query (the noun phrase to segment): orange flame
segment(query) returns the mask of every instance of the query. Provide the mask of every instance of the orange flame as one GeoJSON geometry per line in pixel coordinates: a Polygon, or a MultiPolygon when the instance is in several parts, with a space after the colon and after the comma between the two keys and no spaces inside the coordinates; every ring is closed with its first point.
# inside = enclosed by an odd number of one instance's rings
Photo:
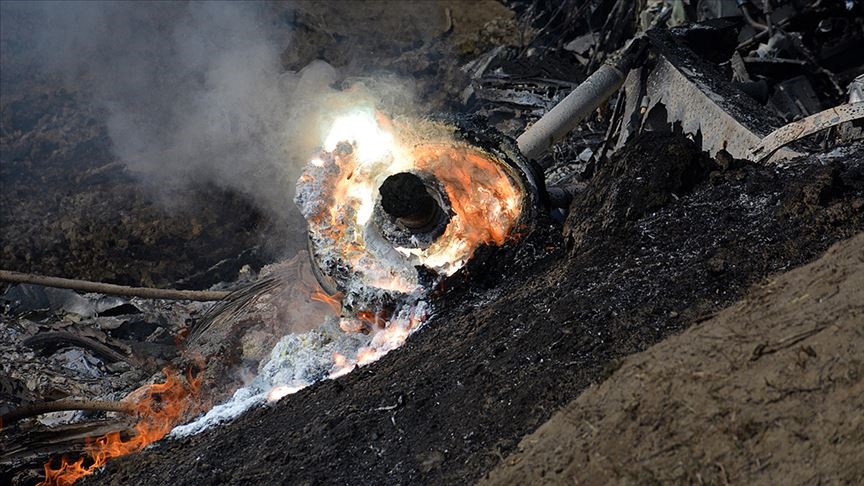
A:
{"type": "Polygon", "coordinates": [[[433,172],[443,184],[453,207],[456,217],[440,240],[446,241],[450,238],[464,241],[467,247],[474,248],[480,244],[504,244],[521,211],[521,190],[507,174],[502,165],[490,156],[464,144],[431,144],[414,148],[416,167],[433,172]]]}
{"type": "Polygon", "coordinates": [[[200,376],[188,376],[188,383],[183,382],[172,370],[167,368],[162,370],[166,377],[165,383],[147,385],[131,393],[126,399],[135,399],[134,408],[139,418],[132,436],[124,438],[120,432],[113,432],[93,440],[88,439],[85,455],[74,462],[64,456],[58,469],[53,467],[50,460],[44,467],[46,478],[40,485],[72,486],[80,477],[89,475],[102,466],[110,459],[141,450],[147,445],[165,436],[186,414],[196,410],[198,406],[195,398],[200,387],[200,376]],[[84,466],[86,458],[88,465],[84,466]]]}
{"type": "Polygon", "coordinates": [[[377,114],[362,116],[356,113],[336,121],[328,137],[322,153],[309,164],[298,182],[298,193],[308,195],[301,199],[301,208],[317,246],[343,263],[368,286],[405,294],[419,290],[420,283],[410,269],[421,264],[444,276],[454,275],[481,245],[501,245],[515,235],[525,199],[518,174],[496,155],[465,141],[456,140],[445,126],[413,120],[406,123],[390,121],[377,114]],[[367,242],[369,222],[373,219],[380,184],[389,176],[403,171],[416,172],[433,176],[449,200],[451,217],[444,232],[428,247],[393,247],[402,259],[367,242]],[[338,145],[339,140],[350,144],[348,149],[338,145]]]}
{"type": "Polygon", "coordinates": [[[341,303],[343,295],[340,291],[332,295],[329,295],[321,290],[317,289],[312,292],[311,297],[312,300],[326,304],[331,307],[331,308],[336,315],[340,315],[342,308],[342,304],[341,303]]]}
{"type": "Polygon", "coordinates": [[[365,323],[372,329],[384,329],[386,326],[388,317],[383,311],[376,312],[368,310],[362,310],[357,312],[356,311],[357,318],[365,323]]]}

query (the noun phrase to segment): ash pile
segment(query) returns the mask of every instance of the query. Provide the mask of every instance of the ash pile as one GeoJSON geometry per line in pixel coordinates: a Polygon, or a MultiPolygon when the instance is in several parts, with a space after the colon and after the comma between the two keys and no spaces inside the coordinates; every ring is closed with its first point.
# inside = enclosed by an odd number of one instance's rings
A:
{"type": "MultiPolygon", "coordinates": [[[[864,9],[862,2],[660,1],[647,3],[510,1],[507,27],[520,33],[448,61],[440,54],[453,48],[463,6],[443,9],[447,29],[379,63],[419,82],[427,111],[450,111],[446,116],[424,116],[375,105],[375,78],[364,71],[340,80],[343,93],[362,93],[360,106],[339,107],[299,176],[294,201],[307,226],[306,248],[266,265],[243,266],[256,247],[228,259],[223,266],[241,270],[210,287],[218,303],[121,297],[13,283],[3,293],[2,444],[3,479],[16,484],[63,484],[75,481],[163,483],[170,480],[240,482],[275,476],[284,480],[377,483],[394,478],[399,483],[511,478],[501,466],[520,440],[627,357],[708,318],[743,295],[751,284],[814,259],[830,245],[864,230],[861,140],[864,134],[864,9]],[[290,447],[292,458],[275,462],[273,450],[290,447]],[[257,443],[241,451],[237,434],[257,443]]],[[[315,33],[317,14],[300,9],[293,21],[315,33]]],[[[482,29],[488,36],[501,26],[489,22],[482,29]]],[[[665,480],[694,480],[688,473],[665,480]]]]}

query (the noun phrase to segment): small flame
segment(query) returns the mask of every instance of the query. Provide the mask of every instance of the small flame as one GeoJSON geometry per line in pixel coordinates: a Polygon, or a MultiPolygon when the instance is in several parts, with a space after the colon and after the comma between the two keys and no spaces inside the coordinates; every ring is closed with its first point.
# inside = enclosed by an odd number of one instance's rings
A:
{"type": "Polygon", "coordinates": [[[344,355],[340,353],[333,353],[333,359],[334,367],[328,378],[335,379],[339,377],[343,376],[351,372],[356,366],[354,363],[350,362],[348,358],[344,355]]]}
{"type": "Polygon", "coordinates": [[[331,307],[331,308],[337,316],[341,313],[342,304],[341,303],[343,295],[340,291],[333,295],[330,295],[316,288],[311,295],[311,300],[324,303],[331,307]]]}
{"type": "Polygon", "coordinates": [[[333,353],[333,357],[334,365],[339,368],[343,368],[343,367],[347,366],[348,362],[347,358],[342,354],[340,353],[333,353]]]}
{"type": "Polygon", "coordinates": [[[376,312],[365,310],[357,312],[357,317],[362,321],[369,325],[372,328],[384,329],[387,324],[387,319],[385,315],[381,312],[376,312]]]}
{"type": "Polygon", "coordinates": [[[296,393],[306,387],[304,386],[299,386],[279,385],[274,387],[269,391],[266,399],[268,403],[275,402],[288,395],[296,393]]]}
{"type": "Polygon", "coordinates": [[[421,302],[411,307],[408,312],[403,312],[389,319],[374,334],[368,346],[364,346],[358,350],[356,356],[353,360],[340,353],[333,353],[333,367],[328,378],[335,379],[348,373],[358,366],[367,365],[376,361],[391,351],[403,345],[411,333],[419,328],[421,324],[427,320],[428,316],[425,303],[421,302]]]}
{"type": "Polygon", "coordinates": [[[135,398],[134,407],[139,417],[132,436],[124,439],[120,432],[113,432],[88,442],[85,451],[87,467],[84,456],[73,462],[64,456],[58,468],[53,468],[50,461],[44,465],[45,479],[40,485],[70,486],[80,478],[89,475],[102,466],[110,459],[141,450],[149,444],[162,438],[187,414],[199,408],[196,399],[200,384],[200,376],[189,376],[188,383],[184,383],[172,370],[166,368],[162,371],[166,377],[165,383],[147,385],[131,393],[126,399],[135,398]]]}

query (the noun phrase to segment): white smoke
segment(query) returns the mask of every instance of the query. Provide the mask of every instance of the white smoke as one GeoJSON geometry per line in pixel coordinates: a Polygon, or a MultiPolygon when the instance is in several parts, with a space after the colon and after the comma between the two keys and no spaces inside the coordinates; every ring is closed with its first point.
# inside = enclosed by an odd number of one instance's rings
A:
{"type": "MultiPolygon", "coordinates": [[[[261,208],[279,216],[293,210],[293,191],[300,169],[319,144],[333,109],[343,104],[370,103],[373,95],[356,91],[340,92],[333,87],[340,77],[334,68],[320,60],[297,72],[284,72],[279,58],[290,46],[290,27],[277,12],[282,7],[256,2],[3,2],[2,7],[3,69],[35,70],[44,74],[60,76],[66,87],[103,109],[114,154],[133,171],[166,193],[175,194],[189,184],[210,183],[248,195],[261,208]]],[[[375,87],[403,92],[390,81],[375,87]]]]}

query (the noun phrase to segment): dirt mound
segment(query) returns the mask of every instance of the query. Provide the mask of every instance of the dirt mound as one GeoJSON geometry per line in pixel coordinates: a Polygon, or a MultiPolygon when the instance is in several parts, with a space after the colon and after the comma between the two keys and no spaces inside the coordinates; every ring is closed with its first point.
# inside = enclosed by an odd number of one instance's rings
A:
{"type": "Polygon", "coordinates": [[[616,159],[620,163],[606,163],[601,165],[590,188],[576,197],[573,206],[566,224],[569,246],[574,254],[586,245],[584,240],[594,237],[601,239],[626,230],[628,223],[638,220],[646,214],[691,191],[695,185],[708,177],[711,168],[715,168],[715,163],[690,140],[670,134],[646,134],[639,134],[631,145],[625,147],[616,159]]]}
{"type": "MultiPolygon", "coordinates": [[[[786,170],[748,165],[724,172],[716,169],[687,189],[662,186],[653,190],[670,192],[663,205],[638,212],[646,198],[619,197],[614,212],[597,211],[604,198],[579,197],[570,210],[608,223],[587,222],[593,236],[567,251],[561,228],[541,226],[533,237],[469,267],[467,284],[454,283],[438,307],[438,315],[410,338],[406,344],[375,363],[336,380],[321,382],[268,407],[249,412],[232,423],[185,439],[158,443],[142,453],[110,462],[102,473],[86,481],[110,484],[144,484],[270,481],[300,483],[347,483],[370,484],[460,483],[481,478],[554,413],[612,371],[623,358],[648,347],[740,299],[748,288],[769,276],[813,260],[834,243],[864,230],[864,176],[860,151],[832,159],[813,158],[786,170]]],[[[614,173],[649,174],[653,170],[647,153],[660,153],[665,144],[688,145],[685,139],[646,135],[621,157],[614,157],[607,169],[614,173]]],[[[587,191],[608,194],[632,189],[625,177],[602,177],[599,171],[587,191]]],[[[700,164],[698,157],[673,157],[676,165],[700,164]]]]}
{"type": "Polygon", "coordinates": [[[860,412],[864,397],[864,363],[860,356],[864,345],[864,233],[833,246],[821,259],[759,286],[745,299],[711,319],[626,360],[612,377],[582,394],[519,444],[519,452],[509,457],[486,478],[485,484],[577,483],[582,484],[660,483],[757,484],[832,483],[861,484],[864,480],[864,421],[860,412]]]}

